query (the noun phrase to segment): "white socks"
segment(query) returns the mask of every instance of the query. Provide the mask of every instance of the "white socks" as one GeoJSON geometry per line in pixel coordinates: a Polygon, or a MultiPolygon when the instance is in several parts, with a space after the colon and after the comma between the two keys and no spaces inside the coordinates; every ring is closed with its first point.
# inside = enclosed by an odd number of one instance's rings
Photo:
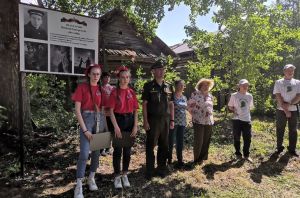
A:
{"type": "Polygon", "coordinates": [[[89,177],[89,179],[91,179],[95,177],[95,172],[90,172],[89,177]]]}
{"type": "Polygon", "coordinates": [[[77,178],[76,182],[77,180],[77,184],[76,185],[78,186],[82,186],[82,182],[83,178],[77,178]]]}
{"type": "MultiPolygon", "coordinates": [[[[83,178],[77,178],[76,180],[77,184],[75,185],[79,186],[83,186],[82,185],[83,178]]],[[[95,172],[90,172],[90,174],[88,178],[89,179],[94,179],[95,175],[95,172]]]]}

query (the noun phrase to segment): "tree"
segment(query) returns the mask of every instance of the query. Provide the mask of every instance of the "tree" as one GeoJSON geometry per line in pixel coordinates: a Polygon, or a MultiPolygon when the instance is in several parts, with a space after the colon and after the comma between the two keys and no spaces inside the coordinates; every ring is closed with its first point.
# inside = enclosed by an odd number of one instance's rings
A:
{"type": "Polygon", "coordinates": [[[0,82],[2,86],[1,90],[0,99],[0,105],[6,107],[8,111],[8,120],[13,130],[19,129],[20,109],[20,92],[19,85],[23,86],[23,91],[22,96],[24,111],[23,109],[24,115],[23,115],[26,126],[30,126],[30,109],[28,93],[24,87],[25,85],[25,78],[22,74],[22,79],[20,83],[19,66],[19,49],[18,36],[19,38],[18,29],[18,5],[19,1],[15,0],[9,1],[4,0],[0,0],[0,64],[0,82]]]}
{"type": "Polygon", "coordinates": [[[187,28],[188,33],[192,36],[190,44],[198,49],[196,51],[199,62],[189,64],[188,69],[189,77],[193,79],[204,77],[214,77],[220,89],[230,89],[236,86],[239,79],[243,78],[247,78],[253,86],[251,88],[258,109],[264,112],[268,108],[272,108],[271,95],[271,91],[274,80],[282,69],[283,60],[285,59],[285,54],[291,53],[296,49],[288,41],[292,39],[300,40],[300,30],[288,27],[288,21],[289,11],[283,11],[281,6],[274,6],[268,7],[258,0],[249,1],[243,0],[235,0],[233,1],[214,1],[219,8],[213,19],[219,26],[219,31],[215,33],[209,33],[199,29],[193,25],[187,28]]]}

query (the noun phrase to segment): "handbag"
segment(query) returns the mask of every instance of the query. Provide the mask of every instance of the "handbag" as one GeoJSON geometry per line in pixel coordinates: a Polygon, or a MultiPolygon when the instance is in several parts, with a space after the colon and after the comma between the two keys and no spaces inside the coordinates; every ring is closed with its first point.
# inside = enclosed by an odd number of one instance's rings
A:
{"type": "Polygon", "coordinates": [[[93,132],[92,136],[93,136],[91,141],[90,142],[90,150],[93,151],[99,150],[101,149],[108,148],[111,146],[112,138],[111,132],[108,131],[108,127],[106,119],[102,111],[103,116],[102,116],[99,114],[98,113],[100,112],[99,108],[95,104],[91,89],[90,90],[91,95],[94,105],[95,112],[97,112],[95,115],[95,126],[93,127],[92,134],[93,132]],[[105,125],[104,130],[102,133],[100,130],[100,124],[102,118],[105,121],[103,122],[105,125]]]}
{"type": "Polygon", "coordinates": [[[100,132],[102,133],[93,134],[93,137],[91,141],[90,142],[90,150],[93,151],[99,150],[102,149],[109,148],[111,146],[111,142],[112,138],[111,132],[100,132]]]}
{"type": "Polygon", "coordinates": [[[131,132],[122,132],[122,138],[116,138],[114,134],[112,142],[113,147],[132,147],[135,141],[135,137],[131,137],[131,132]]]}
{"type": "Polygon", "coordinates": [[[93,132],[93,137],[91,141],[90,142],[90,150],[92,151],[101,150],[99,149],[109,148],[111,145],[112,140],[112,136],[111,132],[108,131],[107,122],[105,116],[104,118],[105,130],[102,132],[100,132],[100,120],[97,120],[93,132]]]}

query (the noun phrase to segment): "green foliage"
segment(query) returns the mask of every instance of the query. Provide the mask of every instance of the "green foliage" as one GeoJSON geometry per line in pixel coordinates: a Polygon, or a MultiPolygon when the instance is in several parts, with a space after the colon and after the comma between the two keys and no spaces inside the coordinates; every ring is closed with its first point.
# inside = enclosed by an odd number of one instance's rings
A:
{"type": "Polygon", "coordinates": [[[66,82],[63,80],[59,80],[57,76],[52,75],[36,74],[31,74],[27,76],[27,87],[29,91],[30,95],[31,106],[32,118],[37,127],[48,127],[50,126],[54,128],[59,132],[61,132],[65,129],[67,129],[71,126],[74,126],[76,122],[75,117],[73,112],[68,112],[66,106],[70,105],[66,103],[70,100],[67,100],[65,90],[66,82]]]}
{"type": "Polygon", "coordinates": [[[145,77],[146,77],[146,73],[144,72],[142,67],[140,65],[136,71],[136,75],[137,79],[135,82],[135,86],[134,84],[135,89],[138,94],[140,100],[140,94],[142,93],[144,84],[148,81],[147,80],[145,77]]]}
{"type": "Polygon", "coordinates": [[[195,47],[198,60],[197,62],[190,62],[188,65],[188,72],[189,82],[195,83],[201,78],[206,77],[210,77],[215,79],[217,85],[216,89],[223,89],[227,90],[236,87],[238,80],[244,78],[248,79],[252,86],[250,90],[256,101],[256,110],[263,113],[272,111],[274,103],[271,97],[273,84],[278,74],[282,73],[282,65],[287,61],[288,54],[292,54],[297,50],[292,41],[300,41],[300,28],[290,28],[289,23],[290,10],[283,11],[281,6],[274,6],[268,7],[260,1],[254,0],[252,1],[238,0],[233,1],[211,1],[220,8],[215,14],[213,19],[219,26],[219,31],[214,33],[209,33],[199,29],[193,25],[187,28],[187,32],[193,38],[188,42],[191,46],[195,47]]]}
{"type": "Polygon", "coordinates": [[[174,61],[171,56],[167,56],[165,59],[166,65],[165,80],[173,85],[175,80],[178,79],[179,79],[179,72],[177,72],[173,66],[173,63],[174,61]]]}
{"type": "Polygon", "coordinates": [[[7,166],[5,166],[1,172],[2,172],[2,176],[7,177],[11,177],[9,176],[16,175],[20,170],[20,165],[19,161],[17,161],[16,159],[14,160],[13,161],[8,163],[7,166]]]}
{"type": "MultiPolygon", "coordinates": [[[[143,119],[142,110],[142,102],[141,98],[144,84],[150,79],[148,79],[144,78],[146,77],[146,73],[144,72],[142,67],[140,65],[136,71],[136,82],[135,80],[134,86],[136,91],[137,97],[139,103],[139,107],[138,112],[139,110],[138,119],[139,126],[142,126],[143,119]]],[[[142,139],[138,137],[137,139],[139,140],[142,139]]]]}

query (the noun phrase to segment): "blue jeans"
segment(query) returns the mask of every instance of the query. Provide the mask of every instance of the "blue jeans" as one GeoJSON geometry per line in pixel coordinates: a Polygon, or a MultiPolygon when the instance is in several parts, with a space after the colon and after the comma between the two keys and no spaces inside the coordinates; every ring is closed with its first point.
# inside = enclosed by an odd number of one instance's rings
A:
{"type": "Polygon", "coordinates": [[[169,131],[169,146],[168,159],[171,163],[172,159],[172,155],[174,142],[174,138],[176,137],[176,150],[177,158],[178,162],[182,162],[183,160],[182,154],[183,148],[183,140],[185,128],[185,126],[175,125],[174,129],[169,131]]]}
{"type": "MultiPolygon", "coordinates": [[[[85,136],[82,129],[80,127],[80,152],[79,157],[77,163],[77,167],[76,178],[83,178],[85,174],[86,164],[88,159],[90,148],[90,144],[88,140],[85,136]]],[[[96,123],[95,118],[95,112],[82,112],[82,116],[85,124],[88,130],[94,133],[93,131],[93,127],[94,127],[96,123]]],[[[91,161],[90,172],[96,172],[96,171],[99,166],[99,161],[100,151],[93,151],[91,154],[91,161]]],[[[105,117],[102,113],[97,113],[97,118],[100,122],[100,131],[104,131],[105,127],[104,122],[105,117]]]]}

